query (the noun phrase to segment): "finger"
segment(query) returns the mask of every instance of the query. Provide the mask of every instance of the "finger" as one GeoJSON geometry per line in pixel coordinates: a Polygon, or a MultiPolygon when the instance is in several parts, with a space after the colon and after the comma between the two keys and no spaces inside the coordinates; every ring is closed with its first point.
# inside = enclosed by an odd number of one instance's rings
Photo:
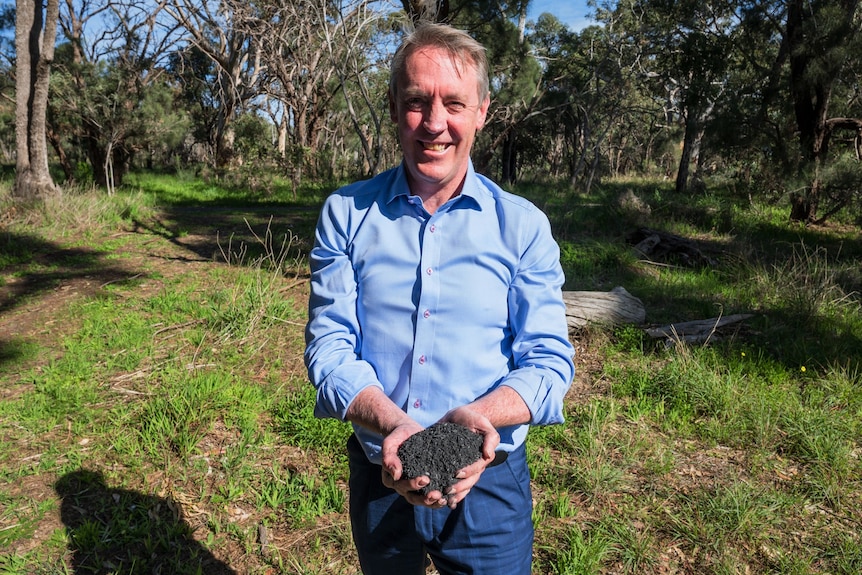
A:
{"type": "Polygon", "coordinates": [[[391,473],[384,467],[381,473],[381,480],[384,486],[391,489],[395,489],[395,481],[391,473]]]}
{"type": "Polygon", "coordinates": [[[500,437],[496,430],[494,430],[485,434],[484,437],[482,449],[484,459],[486,464],[494,459],[496,450],[500,443],[500,437]]]}
{"type": "Polygon", "coordinates": [[[464,500],[471,490],[469,488],[462,491],[458,491],[447,495],[447,504],[450,508],[454,510],[460,502],[464,500]]]}
{"type": "Polygon", "coordinates": [[[422,506],[432,508],[440,508],[444,506],[448,503],[448,499],[438,491],[432,492],[426,495],[425,495],[418,491],[409,491],[401,495],[410,503],[415,506],[422,506]]]}
{"type": "Polygon", "coordinates": [[[397,455],[384,452],[383,454],[382,467],[385,473],[387,473],[392,477],[395,482],[401,479],[402,472],[402,468],[400,460],[397,455]]]}
{"type": "Polygon", "coordinates": [[[455,475],[456,479],[462,480],[471,477],[480,475],[486,468],[489,462],[489,461],[483,458],[463,468],[455,475]]]}

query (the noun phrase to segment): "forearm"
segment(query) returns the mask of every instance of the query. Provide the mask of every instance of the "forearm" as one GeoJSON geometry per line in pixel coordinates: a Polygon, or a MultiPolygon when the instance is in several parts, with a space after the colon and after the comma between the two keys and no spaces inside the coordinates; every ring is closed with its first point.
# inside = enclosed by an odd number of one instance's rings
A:
{"type": "Polygon", "coordinates": [[[517,391],[507,385],[501,385],[489,393],[479,398],[467,406],[487,418],[494,427],[498,429],[504,427],[530,423],[532,418],[531,413],[526,403],[517,391]]]}
{"type": "Polygon", "coordinates": [[[397,427],[407,424],[417,424],[401,409],[377,386],[369,386],[359,392],[348,408],[346,414],[346,419],[350,422],[375,432],[385,438],[397,427]]]}

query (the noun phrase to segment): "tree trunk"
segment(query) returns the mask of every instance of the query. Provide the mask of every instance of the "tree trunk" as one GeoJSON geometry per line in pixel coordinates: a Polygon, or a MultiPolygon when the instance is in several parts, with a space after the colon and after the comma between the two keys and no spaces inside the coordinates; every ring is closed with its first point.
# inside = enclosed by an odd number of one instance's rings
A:
{"type": "Polygon", "coordinates": [[[511,184],[515,183],[517,176],[517,147],[515,134],[513,129],[508,134],[503,143],[502,152],[502,176],[501,178],[504,183],[511,184]]]}
{"type": "MultiPolygon", "coordinates": [[[[705,131],[705,125],[714,108],[714,101],[707,101],[700,112],[696,111],[699,106],[688,109],[686,118],[683,147],[675,184],[676,193],[685,193],[688,188],[690,171],[692,162],[699,165],[701,153],[701,147],[705,131]]],[[[695,173],[699,175],[699,170],[695,173]]]]}
{"type": "Polygon", "coordinates": [[[690,166],[692,155],[693,139],[690,134],[689,121],[687,121],[680,160],[675,181],[675,191],[679,194],[684,194],[687,190],[690,166]]]}
{"type": "Polygon", "coordinates": [[[49,129],[47,132],[47,137],[57,157],[65,176],[67,182],[73,181],[75,176],[75,171],[62,145],[61,137],[56,131],[49,129]]]}
{"type": "Polygon", "coordinates": [[[53,60],[59,5],[59,0],[48,0],[46,11],[43,15],[41,1],[29,0],[18,0],[16,4],[16,27],[15,38],[17,59],[16,68],[16,180],[13,192],[14,196],[31,199],[42,196],[54,190],[55,186],[48,169],[48,151],[46,133],[46,115],[51,64],[53,60]]]}

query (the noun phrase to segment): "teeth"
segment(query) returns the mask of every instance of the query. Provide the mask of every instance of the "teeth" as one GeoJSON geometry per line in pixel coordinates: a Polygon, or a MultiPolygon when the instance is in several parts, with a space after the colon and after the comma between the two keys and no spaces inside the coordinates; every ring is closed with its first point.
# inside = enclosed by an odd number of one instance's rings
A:
{"type": "Polygon", "coordinates": [[[425,149],[432,151],[436,151],[440,152],[445,151],[446,147],[444,144],[431,144],[425,143],[424,145],[425,149]]]}

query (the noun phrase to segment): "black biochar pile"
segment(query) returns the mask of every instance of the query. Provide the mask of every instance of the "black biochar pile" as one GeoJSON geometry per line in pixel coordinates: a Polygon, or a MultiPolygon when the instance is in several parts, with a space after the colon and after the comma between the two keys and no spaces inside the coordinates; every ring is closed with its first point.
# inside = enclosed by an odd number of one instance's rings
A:
{"type": "Polygon", "coordinates": [[[398,456],[402,463],[403,475],[409,479],[424,475],[429,477],[430,484],[420,490],[426,494],[437,489],[442,492],[457,481],[454,477],[458,471],[480,459],[482,455],[483,436],[459,424],[439,422],[410,437],[399,447],[398,456]]]}

